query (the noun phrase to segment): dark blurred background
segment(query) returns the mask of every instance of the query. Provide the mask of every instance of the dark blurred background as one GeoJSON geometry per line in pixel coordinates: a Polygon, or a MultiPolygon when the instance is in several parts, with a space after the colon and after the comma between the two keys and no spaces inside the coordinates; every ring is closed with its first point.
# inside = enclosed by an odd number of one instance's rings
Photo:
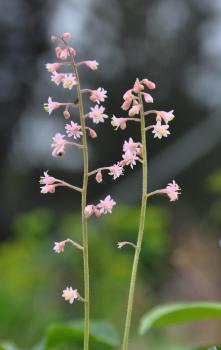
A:
{"type": "MultiPolygon", "coordinates": [[[[174,178],[182,188],[182,195],[177,203],[171,203],[165,198],[153,198],[149,206],[136,295],[132,349],[135,345],[145,350],[147,343],[160,349],[160,344],[183,343],[220,342],[220,322],[200,322],[193,326],[172,327],[167,330],[138,339],[136,335],[136,325],[141,315],[152,306],[161,302],[183,300],[219,300],[221,296],[220,257],[219,239],[221,235],[221,177],[220,156],[221,136],[221,0],[195,0],[119,0],[75,0],[9,0],[0,2],[1,51],[0,55],[1,149],[1,173],[0,318],[0,339],[11,339],[26,350],[41,339],[45,328],[50,322],[82,317],[82,305],[68,306],[60,297],[61,290],[68,285],[82,289],[81,257],[69,247],[63,256],[55,256],[52,251],[53,242],[69,236],[81,241],[79,195],[66,190],[59,190],[53,195],[40,195],[38,180],[44,170],[49,169],[51,174],[77,185],[81,183],[82,161],[79,151],[69,150],[62,159],[51,158],[51,139],[55,132],[64,132],[64,122],[61,112],[56,111],[50,116],[43,111],[42,105],[50,96],[61,101],[68,97],[66,92],[52,83],[44,65],[48,62],[56,61],[50,36],[68,31],[72,33],[72,43],[77,51],[77,59],[95,59],[101,64],[95,73],[82,67],[81,74],[82,86],[86,88],[104,87],[108,92],[106,111],[108,115],[127,116],[120,108],[123,94],[133,83],[136,77],[147,78],[157,83],[157,89],[153,92],[154,108],[167,111],[174,109],[176,118],[171,124],[171,134],[168,139],[154,140],[151,134],[148,138],[149,168],[149,190],[162,187],[174,178]]],[[[98,184],[91,178],[88,201],[93,203],[110,193],[117,202],[112,215],[90,221],[90,247],[92,290],[92,318],[109,320],[122,329],[133,253],[129,248],[120,251],[115,248],[118,240],[135,240],[138,225],[141,190],[141,173],[138,165],[133,171],[128,170],[125,176],[114,182],[108,175],[102,184],[98,184]]],[[[131,136],[138,141],[139,131],[133,123],[123,131],[114,132],[109,121],[96,127],[99,138],[89,141],[91,169],[116,162],[121,158],[123,140],[131,136]]],[[[86,109],[90,107],[85,99],[86,109]]]]}

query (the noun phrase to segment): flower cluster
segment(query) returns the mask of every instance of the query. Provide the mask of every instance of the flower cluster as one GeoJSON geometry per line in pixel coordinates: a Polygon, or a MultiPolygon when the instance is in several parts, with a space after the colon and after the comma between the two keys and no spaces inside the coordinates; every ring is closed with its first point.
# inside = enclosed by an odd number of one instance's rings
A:
{"type": "Polygon", "coordinates": [[[104,200],[100,200],[100,201],[101,202],[96,205],[90,204],[86,206],[84,211],[85,215],[85,217],[89,218],[92,214],[94,214],[98,217],[102,215],[103,214],[112,213],[113,206],[117,205],[116,204],[116,202],[112,199],[110,195],[108,195],[104,200]]]}
{"type": "MultiPolygon", "coordinates": [[[[44,104],[45,111],[51,115],[53,111],[63,109],[63,115],[66,120],[72,118],[71,114],[71,110],[75,108],[79,109],[79,114],[80,124],[75,120],[71,120],[65,126],[66,135],[58,132],[53,136],[51,145],[52,149],[52,156],[57,157],[63,156],[67,146],[73,146],[83,150],[84,164],[86,164],[88,156],[85,156],[85,151],[87,154],[87,138],[85,137],[87,132],[91,138],[97,138],[97,132],[87,125],[87,120],[91,120],[95,124],[103,123],[108,116],[105,112],[105,108],[101,105],[107,97],[107,91],[101,87],[94,89],[80,89],[80,85],[78,69],[82,65],[87,67],[92,70],[97,70],[99,63],[94,60],[88,60],[75,62],[76,52],[74,48],[69,46],[68,41],[70,38],[70,33],[65,32],[60,38],[52,35],[52,42],[59,42],[55,49],[55,53],[58,61],[46,64],[46,68],[51,75],[51,81],[57,86],[61,86],[65,89],[72,90],[76,86],[76,96],[71,100],[75,102],[61,102],[55,101],[49,96],[48,102],[44,104]],[[89,100],[96,104],[84,115],[84,107],[82,101],[84,93],[89,93],[89,100]],[[83,143],[78,143],[72,142],[72,138],[83,143]],[[71,72],[67,70],[71,67],[71,72]]],[[[82,193],[82,197],[86,198],[86,184],[84,180],[88,178],[87,169],[88,166],[84,166],[84,176],[82,188],[70,184],[62,180],[50,176],[46,170],[40,179],[41,189],[41,194],[54,193],[57,186],[62,186],[67,187],[82,193]]],[[[99,204],[95,205],[86,205],[86,202],[82,206],[82,212],[85,218],[85,223],[87,218],[93,214],[100,216],[111,212],[116,203],[109,194],[104,200],[100,200],[99,204]]],[[[70,243],[77,248],[83,251],[84,260],[86,265],[87,254],[84,254],[86,247],[80,245],[69,238],[60,242],[55,242],[53,248],[54,252],[59,254],[63,252],[67,243],[70,243]]],[[[80,295],[77,290],[71,287],[67,287],[63,292],[62,297],[71,304],[77,299],[81,301],[85,301],[80,295]]],[[[123,169],[120,164],[114,164],[108,168],[109,172],[115,179],[123,173],[123,169]]],[[[96,176],[98,182],[102,182],[102,175],[100,171],[96,176]]],[[[83,273],[87,274],[86,269],[83,273]]]]}
{"type": "Polygon", "coordinates": [[[44,174],[45,175],[41,177],[39,182],[44,186],[41,186],[41,193],[43,194],[50,193],[54,193],[55,191],[56,186],[59,186],[57,185],[62,183],[61,182],[48,174],[48,171],[45,171],[44,174]]]}

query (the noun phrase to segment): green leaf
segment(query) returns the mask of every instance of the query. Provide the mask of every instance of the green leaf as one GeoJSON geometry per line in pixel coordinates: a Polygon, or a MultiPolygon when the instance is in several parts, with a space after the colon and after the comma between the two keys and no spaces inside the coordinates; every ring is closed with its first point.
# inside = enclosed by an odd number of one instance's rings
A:
{"type": "Polygon", "coordinates": [[[19,350],[16,346],[10,343],[6,342],[2,343],[0,343],[0,350],[19,350]]]}
{"type": "MultiPolygon", "coordinates": [[[[58,345],[65,343],[73,343],[82,347],[83,343],[84,332],[83,321],[76,321],[71,323],[65,324],[56,324],[49,326],[46,336],[46,349],[51,349],[58,345]]],[[[90,350],[109,350],[119,345],[119,339],[115,329],[110,324],[106,322],[92,321],[90,324],[90,350]]]]}
{"type": "Polygon", "coordinates": [[[215,302],[194,302],[192,303],[178,303],[161,305],[154,308],[143,316],[140,322],[139,329],[139,333],[142,334],[154,327],[162,327],[184,322],[190,322],[196,320],[208,319],[215,318],[221,318],[221,303],[215,302]]]}

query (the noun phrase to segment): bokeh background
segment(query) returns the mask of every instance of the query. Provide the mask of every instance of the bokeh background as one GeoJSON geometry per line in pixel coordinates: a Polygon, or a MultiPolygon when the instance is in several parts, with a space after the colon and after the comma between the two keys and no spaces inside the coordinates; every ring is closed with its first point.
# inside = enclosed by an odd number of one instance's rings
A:
{"type": "MultiPolygon", "coordinates": [[[[219,243],[221,222],[221,177],[220,156],[221,136],[221,0],[195,0],[110,0],[106,1],[96,0],[9,0],[0,2],[1,50],[0,54],[1,150],[1,174],[0,289],[0,339],[10,339],[23,349],[28,349],[42,338],[48,324],[82,317],[82,305],[75,304],[72,308],[60,298],[61,290],[68,285],[82,289],[82,267],[80,254],[68,247],[64,255],[54,255],[52,249],[54,241],[70,237],[80,241],[81,237],[79,195],[67,190],[59,190],[53,195],[40,195],[38,182],[43,170],[49,169],[51,174],[76,184],[81,184],[82,160],[78,151],[69,150],[62,159],[51,158],[51,138],[55,132],[64,132],[64,120],[58,110],[51,116],[44,112],[42,106],[49,96],[62,100],[66,92],[52,84],[44,63],[56,61],[50,35],[68,31],[72,32],[72,41],[79,59],[95,59],[101,64],[95,73],[82,68],[81,77],[83,87],[104,87],[108,92],[107,115],[121,115],[122,94],[131,87],[136,77],[147,78],[156,82],[157,88],[154,92],[154,108],[167,111],[174,108],[176,117],[172,125],[169,139],[156,140],[150,135],[148,139],[149,167],[149,190],[162,187],[174,178],[182,188],[182,195],[177,203],[170,203],[167,198],[153,198],[149,206],[135,302],[131,348],[146,349],[146,345],[158,349],[175,344],[221,343],[220,322],[206,321],[151,332],[148,337],[137,338],[137,324],[142,314],[154,305],[168,301],[219,300],[221,296],[220,253],[219,243]]],[[[117,182],[106,176],[103,184],[98,184],[91,178],[88,197],[90,202],[96,201],[110,193],[117,203],[112,215],[89,221],[92,306],[92,318],[110,320],[121,331],[123,326],[133,252],[128,247],[121,251],[115,248],[118,240],[136,240],[141,192],[141,173],[138,165],[133,171],[128,170],[117,182]]],[[[128,125],[127,130],[115,132],[108,121],[97,126],[99,138],[89,141],[91,169],[116,162],[121,156],[123,140],[131,136],[137,141],[139,132],[135,125],[128,125]]],[[[85,101],[86,109],[91,106],[85,101]]]]}

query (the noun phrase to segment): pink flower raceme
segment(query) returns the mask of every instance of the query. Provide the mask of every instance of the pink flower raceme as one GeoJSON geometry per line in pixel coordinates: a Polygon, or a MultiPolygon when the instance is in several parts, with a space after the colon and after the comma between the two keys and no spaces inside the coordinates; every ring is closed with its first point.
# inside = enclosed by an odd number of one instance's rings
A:
{"type": "Polygon", "coordinates": [[[56,133],[54,137],[51,139],[53,139],[53,143],[51,145],[52,148],[54,148],[52,154],[52,156],[56,157],[61,156],[64,154],[65,150],[65,146],[67,142],[64,138],[66,136],[59,133],[56,133]]]}
{"type": "Polygon", "coordinates": [[[95,107],[91,107],[91,112],[89,112],[89,118],[91,118],[95,124],[97,124],[101,122],[104,122],[104,119],[109,117],[107,115],[103,113],[105,110],[106,109],[102,106],[95,105],[95,107]]]}
{"type": "Polygon", "coordinates": [[[79,124],[75,123],[72,120],[70,124],[66,124],[65,128],[66,130],[66,134],[67,132],[68,137],[72,137],[73,135],[74,139],[80,138],[82,134],[81,127],[79,124]]]}
{"type": "Polygon", "coordinates": [[[107,97],[107,91],[100,87],[96,90],[90,90],[91,93],[90,98],[91,101],[100,104],[100,102],[104,102],[104,101],[107,97]]]}
{"type": "Polygon", "coordinates": [[[53,102],[51,97],[48,98],[48,103],[45,103],[44,106],[45,112],[46,110],[49,114],[49,115],[51,114],[53,110],[57,109],[62,106],[62,104],[58,102],[54,101],[53,102]]]}
{"type": "Polygon", "coordinates": [[[63,289],[62,297],[71,304],[73,303],[75,299],[78,299],[79,295],[79,294],[77,290],[78,289],[73,290],[72,287],[67,287],[64,291],[63,289]]]}
{"type": "Polygon", "coordinates": [[[153,130],[152,133],[154,134],[154,138],[158,138],[161,139],[163,137],[167,137],[170,133],[168,129],[169,127],[170,126],[166,124],[164,125],[165,124],[162,125],[160,121],[157,121],[156,125],[153,126],[153,130]]]}

